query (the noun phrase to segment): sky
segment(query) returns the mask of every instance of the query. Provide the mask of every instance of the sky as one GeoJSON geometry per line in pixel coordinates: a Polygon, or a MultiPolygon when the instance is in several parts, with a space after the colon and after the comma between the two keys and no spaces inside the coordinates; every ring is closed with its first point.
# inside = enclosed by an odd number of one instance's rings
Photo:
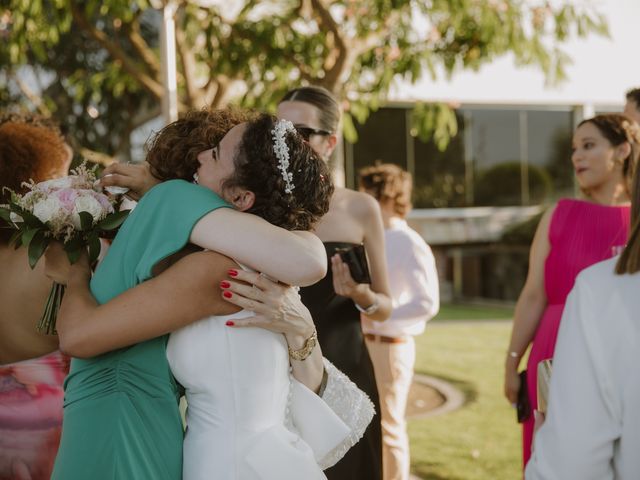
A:
{"type": "Polygon", "coordinates": [[[390,92],[389,99],[393,101],[442,101],[456,103],[476,103],[566,105],[584,104],[614,106],[623,105],[625,92],[631,88],[640,86],[640,64],[638,52],[640,45],[640,0],[601,0],[592,2],[608,19],[611,39],[592,35],[582,40],[574,39],[563,48],[574,63],[567,68],[568,81],[553,87],[545,86],[545,76],[535,67],[516,67],[511,56],[501,58],[484,67],[478,72],[465,71],[457,74],[449,81],[442,78],[435,82],[426,77],[417,84],[400,83],[390,92]]]}

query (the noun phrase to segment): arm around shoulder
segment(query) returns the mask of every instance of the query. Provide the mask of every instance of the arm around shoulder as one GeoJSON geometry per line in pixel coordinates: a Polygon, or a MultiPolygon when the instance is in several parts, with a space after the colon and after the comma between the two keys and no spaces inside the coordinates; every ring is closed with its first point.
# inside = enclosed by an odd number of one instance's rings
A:
{"type": "Polygon", "coordinates": [[[254,215],[240,212],[227,208],[222,208],[211,212],[200,219],[194,227],[190,238],[191,242],[204,248],[216,251],[233,258],[237,261],[280,281],[289,285],[307,286],[317,282],[326,275],[327,267],[326,253],[322,242],[310,232],[293,232],[277,227],[254,215]]]}

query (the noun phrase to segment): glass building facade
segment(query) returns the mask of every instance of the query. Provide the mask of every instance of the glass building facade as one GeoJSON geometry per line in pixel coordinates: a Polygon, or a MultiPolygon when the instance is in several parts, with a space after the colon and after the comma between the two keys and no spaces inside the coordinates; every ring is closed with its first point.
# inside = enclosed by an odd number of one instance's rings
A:
{"type": "MultiPolygon", "coordinates": [[[[506,207],[516,207],[516,211],[531,211],[522,207],[551,204],[559,198],[575,196],[573,168],[571,162],[571,137],[575,119],[573,107],[464,106],[456,110],[459,131],[443,152],[432,142],[425,142],[411,135],[411,105],[386,107],[372,113],[365,125],[357,125],[358,137],[357,143],[345,145],[345,174],[347,187],[357,187],[357,176],[359,169],[377,162],[397,164],[414,174],[414,208],[463,213],[429,223],[425,231],[448,224],[444,229],[455,230],[452,226],[464,224],[464,215],[474,216],[481,210],[468,207],[490,207],[487,223],[506,207]]],[[[511,302],[516,299],[524,283],[528,267],[528,241],[513,242],[501,240],[461,240],[453,235],[450,242],[440,240],[431,244],[437,259],[442,294],[445,300],[491,299],[511,302]]],[[[531,217],[523,215],[522,222],[531,217]]]]}
{"type": "Polygon", "coordinates": [[[414,200],[415,208],[494,206],[523,206],[549,203],[563,196],[572,196],[574,192],[572,166],[570,161],[573,114],[571,107],[556,110],[509,107],[473,107],[462,107],[456,111],[458,122],[458,134],[452,138],[445,151],[440,151],[433,142],[426,143],[411,135],[410,107],[395,107],[383,108],[372,114],[364,125],[357,126],[359,141],[346,147],[346,164],[347,186],[356,187],[358,170],[377,161],[398,164],[413,174],[415,183],[414,200]]]}

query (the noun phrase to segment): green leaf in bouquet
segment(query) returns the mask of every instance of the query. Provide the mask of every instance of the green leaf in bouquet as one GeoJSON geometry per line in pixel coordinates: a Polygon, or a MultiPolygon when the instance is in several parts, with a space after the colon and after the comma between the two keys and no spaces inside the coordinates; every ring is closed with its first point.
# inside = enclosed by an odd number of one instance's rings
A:
{"type": "Polygon", "coordinates": [[[30,212],[24,209],[17,204],[12,202],[10,205],[12,212],[16,213],[22,217],[25,225],[29,227],[33,227],[36,228],[45,226],[43,222],[30,212]]]}
{"type": "Polygon", "coordinates": [[[39,231],[39,228],[29,228],[27,229],[22,231],[21,241],[24,246],[28,247],[38,231],[39,231]]]}
{"type": "Polygon", "coordinates": [[[11,220],[10,216],[12,212],[8,209],[5,207],[0,207],[0,218],[1,218],[8,223],[13,223],[11,220]]]}
{"type": "Polygon", "coordinates": [[[49,242],[49,237],[45,236],[44,232],[41,230],[37,230],[35,235],[32,239],[29,245],[28,250],[28,255],[30,267],[33,269],[37,263],[44,253],[49,242]]]}
{"type": "Polygon", "coordinates": [[[23,232],[22,230],[16,230],[12,235],[9,240],[9,245],[14,244],[15,244],[15,248],[16,250],[22,246],[22,240],[21,240],[23,232]]]}
{"type": "Polygon", "coordinates": [[[79,258],[82,250],[85,246],[85,242],[83,240],[81,236],[76,236],[64,244],[64,249],[71,264],[74,264],[79,258]]]}
{"type": "Polygon", "coordinates": [[[101,247],[99,238],[97,232],[93,230],[87,237],[88,246],[89,252],[89,261],[90,265],[94,263],[97,259],[100,253],[101,247]]]}
{"type": "Polygon", "coordinates": [[[107,215],[102,221],[97,224],[97,229],[104,231],[110,231],[118,228],[126,219],[130,212],[130,210],[124,210],[107,215]]]}
{"type": "Polygon", "coordinates": [[[81,231],[86,231],[90,230],[93,224],[93,217],[89,212],[83,211],[78,213],[80,214],[79,215],[81,227],[81,231]]]}

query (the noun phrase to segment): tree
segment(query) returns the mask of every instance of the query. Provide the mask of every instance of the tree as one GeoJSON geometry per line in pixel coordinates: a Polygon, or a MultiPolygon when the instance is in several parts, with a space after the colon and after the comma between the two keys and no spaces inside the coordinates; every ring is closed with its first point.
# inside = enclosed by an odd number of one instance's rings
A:
{"type": "MultiPolygon", "coordinates": [[[[177,6],[176,27],[178,53],[179,103],[182,111],[207,105],[218,107],[233,101],[246,106],[272,110],[276,102],[293,84],[312,83],[324,86],[341,98],[345,110],[344,135],[352,141],[356,136],[353,120],[361,122],[384,101],[394,78],[403,77],[415,82],[424,74],[450,76],[462,69],[476,69],[498,57],[511,52],[518,64],[533,64],[540,67],[550,81],[562,81],[568,59],[561,46],[571,35],[607,34],[606,20],[596,11],[568,3],[556,5],[544,0],[240,0],[236,14],[228,14],[232,0],[173,0],[177,6]]],[[[127,156],[129,133],[157,113],[162,94],[158,38],[161,0],[2,0],[0,11],[0,103],[18,100],[33,108],[50,112],[70,127],[83,146],[112,155],[127,156]]],[[[423,138],[433,137],[441,149],[457,129],[454,111],[443,105],[418,105],[413,115],[414,131],[423,138]]]]}

